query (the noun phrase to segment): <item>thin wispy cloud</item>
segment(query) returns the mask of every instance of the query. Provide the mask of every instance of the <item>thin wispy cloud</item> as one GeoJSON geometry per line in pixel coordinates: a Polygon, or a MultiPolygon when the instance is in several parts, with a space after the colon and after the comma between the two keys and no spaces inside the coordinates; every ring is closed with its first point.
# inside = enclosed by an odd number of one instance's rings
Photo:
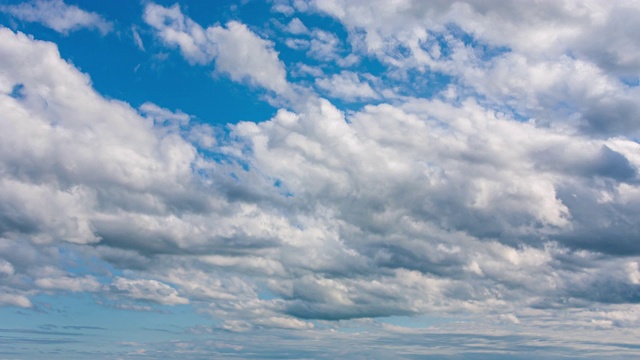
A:
{"type": "Polygon", "coordinates": [[[4,12],[22,21],[39,23],[56,31],[64,34],[84,28],[95,29],[102,33],[103,35],[113,30],[113,23],[104,19],[98,14],[94,12],[88,12],[74,5],[67,5],[61,0],[36,0],[14,5],[4,5],[0,7],[0,11],[4,12]]]}

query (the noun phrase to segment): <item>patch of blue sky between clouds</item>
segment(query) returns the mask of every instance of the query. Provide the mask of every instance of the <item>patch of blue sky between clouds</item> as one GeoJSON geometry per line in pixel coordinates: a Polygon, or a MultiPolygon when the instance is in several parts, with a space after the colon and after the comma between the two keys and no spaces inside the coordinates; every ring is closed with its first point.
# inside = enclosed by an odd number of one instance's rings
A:
{"type": "MultiPolygon", "coordinates": [[[[180,109],[199,118],[208,123],[217,124],[226,124],[246,120],[256,121],[267,119],[276,112],[268,103],[261,99],[262,90],[239,85],[224,76],[212,76],[213,66],[197,67],[190,66],[177,54],[160,45],[149,29],[141,28],[137,31],[147,50],[143,52],[136,46],[134,36],[129,27],[123,24],[139,23],[144,4],[133,2],[128,2],[113,6],[107,4],[90,2],[80,2],[79,6],[100,12],[106,19],[120,19],[115,33],[107,34],[97,42],[94,34],[88,31],[78,31],[69,36],[61,36],[56,31],[44,28],[37,24],[21,22],[17,23],[5,13],[0,14],[10,26],[28,32],[36,32],[42,40],[56,41],[63,57],[91,76],[93,87],[107,97],[118,99],[126,98],[131,105],[138,106],[149,101],[174,109],[180,109]],[[207,94],[207,101],[203,99],[202,94],[207,94]],[[179,91],[180,96],[176,96],[175,91],[179,91]]],[[[224,22],[233,17],[233,12],[229,10],[230,4],[206,3],[192,5],[196,15],[210,14],[202,20],[212,23],[224,22]]],[[[175,2],[166,2],[168,7],[175,2]]]]}

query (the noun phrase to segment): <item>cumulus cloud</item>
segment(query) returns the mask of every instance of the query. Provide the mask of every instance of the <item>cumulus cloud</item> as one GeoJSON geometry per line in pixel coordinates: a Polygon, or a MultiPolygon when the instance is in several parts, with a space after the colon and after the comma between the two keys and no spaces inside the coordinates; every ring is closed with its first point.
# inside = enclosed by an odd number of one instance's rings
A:
{"type": "MultiPolygon", "coordinates": [[[[532,52],[498,36],[489,23],[524,39],[526,31],[496,20],[521,10],[524,5],[501,6],[442,2],[401,4],[399,11],[379,11],[381,3],[326,1],[313,5],[343,22],[352,33],[353,49],[376,55],[398,82],[433,70],[454,77],[447,91],[423,98],[419,92],[384,103],[364,72],[331,68],[346,58],[337,35],[314,30],[310,35],[308,55],[321,65],[297,64],[299,75],[320,76],[312,85],[340,100],[378,100],[373,104],[341,110],[333,102],[312,94],[297,98],[267,121],[232,124],[221,133],[183,112],[147,102],[136,109],[124,102],[105,98],[92,89],[89,77],[62,59],[55,45],[0,28],[0,128],[0,201],[0,304],[30,308],[32,296],[45,292],[92,292],[116,301],[116,307],[138,310],[189,304],[221,321],[215,331],[251,334],[257,329],[273,331],[304,330],[305,336],[344,341],[339,332],[334,335],[326,329],[348,322],[382,331],[362,341],[401,339],[456,333],[456,345],[484,331],[519,326],[525,344],[540,338],[543,326],[564,346],[583,349],[562,337],[570,328],[600,342],[597,331],[606,329],[606,341],[618,340],[618,328],[639,326],[640,246],[636,240],[640,229],[633,215],[640,211],[639,144],[627,132],[635,128],[636,89],[617,78],[633,61],[600,62],[591,49],[564,55],[567,48],[583,49],[568,29],[548,38],[549,26],[527,36],[551,41],[532,52]],[[461,328],[459,323],[426,330],[390,325],[375,328],[372,318],[426,315],[474,319],[461,328]],[[68,252],[110,269],[103,278],[62,269],[68,252]],[[459,10],[469,22],[460,30],[438,19],[459,10]]],[[[185,16],[179,8],[147,4],[144,18],[165,45],[175,47],[193,64],[216,63],[216,70],[282,95],[290,91],[286,71],[272,44],[238,21],[204,28],[185,16]]],[[[563,10],[543,1],[541,13],[565,20],[563,10]]],[[[592,16],[604,13],[573,4],[592,16]]],[[[496,348],[508,340],[496,336],[496,348]]],[[[619,342],[633,344],[627,333],[619,342]]],[[[579,30],[585,15],[574,19],[579,30]]]]}
{"type": "Polygon", "coordinates": [[[295,18],[290,21],[286,27],[286,30],[290,33],[296,35],[305,34],[309,32],[309,29],[304,25],[300,19],[296,18],[295,18]]]}
{"type": "Polygon", "coordinates": [[[259,325],[265,325],[270,328],[277,328],[297,330],[303,330],[315,328],[313,324],[308,322],[293,318],[279,317],[269,317],[271,318],[261,319],[256,323],[259,325]]]}
{"type": "Polygon", "coordinates": [[[21,295],[17,295],[3,292],[0,296],[0,304],[3,305],[17,306],[18,307],[27,308],[32,307],[31,301],[26,297],[21,295]]]}
{"type": "Polygon", "coordinates": [[[583,131],[609,135],[638,133],[640,124],[636,120],[638,116],[637,87],[629,86],[623,81],[626,76],[637,73],[640,66],[640,45],[635,37],[636,27],[621,25],[621,20],[640,11],[636,3],[593,2],[589,4],[573,1],[544,1],[536,5],[535,11],[526,4],[499,6],[498,2],[481,3],[473,2],[432,2],[408,1],[392,8],[387,6],[385,1],[337,1],[311,2],[314,8],[335,17],[345,25],[353,35],[349,37],[353,48],[376,57],[402,72],[417,70],[421,72],[430,71],[454,76],[480,94],[488,96],[501,106],[510,106],[523,116],[540,119],[549,123],[564,123],[571,117],[583,131]],[[465,34],[472,38],[478,46],[466,43],[465,34]]]}
{"type": "Polygon", "coordinates": [[[271,7],[271,11],[275,13],[280,13],[289,16],[293,15],[295,13],[295,9],[291,6],[286,4],[287,3],[277,3],[277,2],[271,7]]]}
{"type": "Polygon", "coordinates": [[[342,67],[349,67],[358,61],[358,56],[352,53],[347,55],[342,43],[336,35],[330,32],[318,29],[314,29],[310,34],[309,49],[306,54],[310,57],[325,63],[334,62],[342,67]]]}
{"type": "Polygon", "coordinates": [[[139,108],[140,112],[153,121],[154,125],[161,127],[168,132],[178,133],[189,124],[191,117],[180,110],[174,112],[168,109],[160,107],[158,105],[148,102],[144,102],[139,108]]]}
{"type": "Polygon", "coordinates": [[[189,304],[189,299],[179,296],[177,291],[173,288],[165,284],[155,280],[139,279],[129,279],[120,277],[116,277],[111,285],[111,291],[123,294],[134,299],[149,301],[164,305],[189,304]]]}
{"type": "Polygon", "coordinates": [[[35,0],[30,2],[17,5],[4,5],[0,7],[0,11],[7,13],[23,21],[32,22],[37,22],[58,32],[65,34],[83,28],[96,29],[104,35],[113,30],[113,24],[103,18],[97,13],[85,11],[74,5],[67,5],[61,0],[35,0]]]}
{"type": "MultiPolygon", "coordinates": [[[[10,240],[27,237],[40,246],[62,241],[80,244],[99,243],[94,253],[107,261],[140,270],[141,279],[116,278],[107,289],[116,296],[168,305],[185,304],[197,300],[213,314],[222,314],[231,321],[251,321],[254,325],[286,328],[311,326],[294,319],[338,319],[471,310],[517,311],[518,306],[556,307],[562,297],[609,303],[629,302],[634,272],[610,259],[599,260],[603,270],[584,278],[563,265],[583,262],[584,254],[615,254],[619,247],[634,255],[640,251],[627,237],[638,230],[624,215],[638,210],[637,197],[619,197],[617,188],[635,189],[639,159],[628,139],[593,139],[521,122],[487,108],[470,99],[454,105],[437,99],[415,99],[396,106],[382,103],[345,115],[327,100],[315,98],[299,104],[297,112],[282,110],[270,121],[260,123],[244,122],[231,127],[234,141],[221,139],[221,151],[231,157],[241,156],[249,171],[232,164],[216,164],[200,156],[181,129],[190,125],[190,116],[147,103],[137,111],[122,103],[104,99],[90,89],[88,78],[60,59],[54,46],[3,29],[2,107],[13,109],[3,125],[14,135],[3,140],[4,187],[3,200],[3,236],[10,240]],[[605,244],[583,235],[600,231],[616,234],[605,244]],[[273,300],[259,299],[257,287],[261,283],[278,297],[273,300]],[[15,83],[23,84],[24,99],[9,96],[15,83]],[[610,283],[613,287],[597,296],[589,290],[610,283]],[[162,259],[162,268],[144,259],[162,259]],[[192,265],[182,260],[183,255],[195,260],[192,265]],[[599,206],[606,193],[607,208],[599,206]]],[[[42,290],[99,291],[101,286],[93,279],[19,268],[7,276],[30,270],[42,290]]]]}
{"type": "Polygon", "coordinates": [[[286,77],[286,71],[283,64],[278,58],[278,54],[273,48],[273,44],[255,34],[244,24],[234,21],[227,23],[225,27],[219,26],[211,26],[205,29],[183,14],[178,4],[168,8],[152,3],[148,3],[145,8],[144,17],[145,22],[157,31],[157,35],[166,45],[179,48],[183,56],[191,63],[205,64],[215,60],[217,70],[227,74],[235,81],[247,80],[251,83],[283,95],[289,91],[289,87],[286,77]]]}
{"type": "Polygon", "coordinates": [[[91,292],[99,290],[101,286],[97,280],[91,276],[83,277],[70,277],[64,276],[62,277],[41,277],[35,280],[35,285],[40,288],[50,290],[57,290],[77,292],[91,292]]]}
{"type": "Polygon", "coordinates": [[[168,45],[179,48],[182,54],[189,62],[194,63],[204,64],[213,60],[217,54],[218,50],[214,43],[209,41],[204,29],[189,18],[183,15],[178,4],[168,8],[152,3],[146,5],[143,17],[145,22],[157,30],[157,34],[160,39],[168,45]]]}
{"type": "Polygon", "coordinates": [[[375,90],[371,87],[369,83],[361,80],[357,74],[352,72],[344,71],[339,74],[334,74],[329,78],[315,79],[316,86],[325,92],[331,97],[342,99],[349,101],[358,100],[375,99],[379,97],[375,90]]]}

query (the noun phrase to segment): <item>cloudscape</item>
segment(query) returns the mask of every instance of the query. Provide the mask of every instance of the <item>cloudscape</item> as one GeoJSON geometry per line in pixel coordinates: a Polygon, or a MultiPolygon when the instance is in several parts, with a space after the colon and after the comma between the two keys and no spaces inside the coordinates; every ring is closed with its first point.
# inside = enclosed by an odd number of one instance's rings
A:
{"type": "Polygon", "coordinates": [[[628,359],[640,356],[640,1],[570,0],[513,1],[333,0],[174,1],[0,0],[0,359],[542,359],[628,359]]]}

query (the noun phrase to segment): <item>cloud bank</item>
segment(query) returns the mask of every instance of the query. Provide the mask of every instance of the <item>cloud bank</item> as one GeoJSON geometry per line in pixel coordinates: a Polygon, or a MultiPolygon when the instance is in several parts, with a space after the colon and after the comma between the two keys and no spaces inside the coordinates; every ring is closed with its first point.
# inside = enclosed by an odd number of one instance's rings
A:
{"type": "MultiPolygon", "coordinates": [[[[587,356],[590,348],[604,349],[596,356],[629,356],[640,324],[640,228],[634,214],[640,213],[638,86],[627,79],[640,71],[640,51],[633,21],[624,25],[615,19],[639,12],[635,2],[546,2],[522,4],[404,1],[389,12],[386,2],[333,1],[287,4],[287,11],[329,15],[346,28],[353,61],[346,62],[331,34],[293,20],[283,32],[309,42],[310,49],[296,49],[329,74],[334,65],[341,70],[306,83],[292,84],[274,43],[237,21],[204,27],[185,15],[179,6],[145,5],[143,18],[162,46],[176,50],[192,65],[210,65],[232,80],[266,90],[288,103],[271,118],[228,125],[222,130],[204,124],[187,114],[147,102],[137,109],[126,102],[105,97],[93,90],[90,78],[62,58],[55,44],[0,27],[0,249],[0,304],[31,308],[37,294],[90,293],[107,303],[134,309],[192,306],[220,322],[209,330],[241,334],[265,328],[276,342],[286,339],[282,332],[295,330],[347,349],[339,324],[369,324],[374,330],[363,335],[362,344],[400,341],[405,344],[446,335],[440,356],[455,354],[460,342],[486,340],[488,349],[499,349],[514,326],[520,330],[522,348],[541,346],[532,339],[549,337],[578,356],[587,356]],[[466,330],[455,324],[420,329],[390,324],[383,319],[408,316],[470,319],[466,330]],[[69,254],[104,268],[96,273],[72,271],[64,265],[69,254]],[[388,70],[374,74],[357,71],[358,62],[366,58],[378,60],[388,70]],[[423,79],[451,79],[430,97],[420,93],[423,79]],[[583,335],[584,343],[570,343],[568,333],[583,335]],[[355,108],[340,105],[357,101],[365,103],[355,108]]],[[[380,349],[383,358],[400,354],[394,347],[380,349]]],[[[464,354],[482,354],[481,349],[465,345],[464,354]]],[[[76,25],[50,25],[63,33],[76,25]]],[[[418,349],[408,350],[405,357],[425,355],[418,349]]],[[[195,342],[184,346],[196,349],[212,345],[195,342]]],[[[261,347],[258,343],[246,343],[252,352],[261,347]]]]}

